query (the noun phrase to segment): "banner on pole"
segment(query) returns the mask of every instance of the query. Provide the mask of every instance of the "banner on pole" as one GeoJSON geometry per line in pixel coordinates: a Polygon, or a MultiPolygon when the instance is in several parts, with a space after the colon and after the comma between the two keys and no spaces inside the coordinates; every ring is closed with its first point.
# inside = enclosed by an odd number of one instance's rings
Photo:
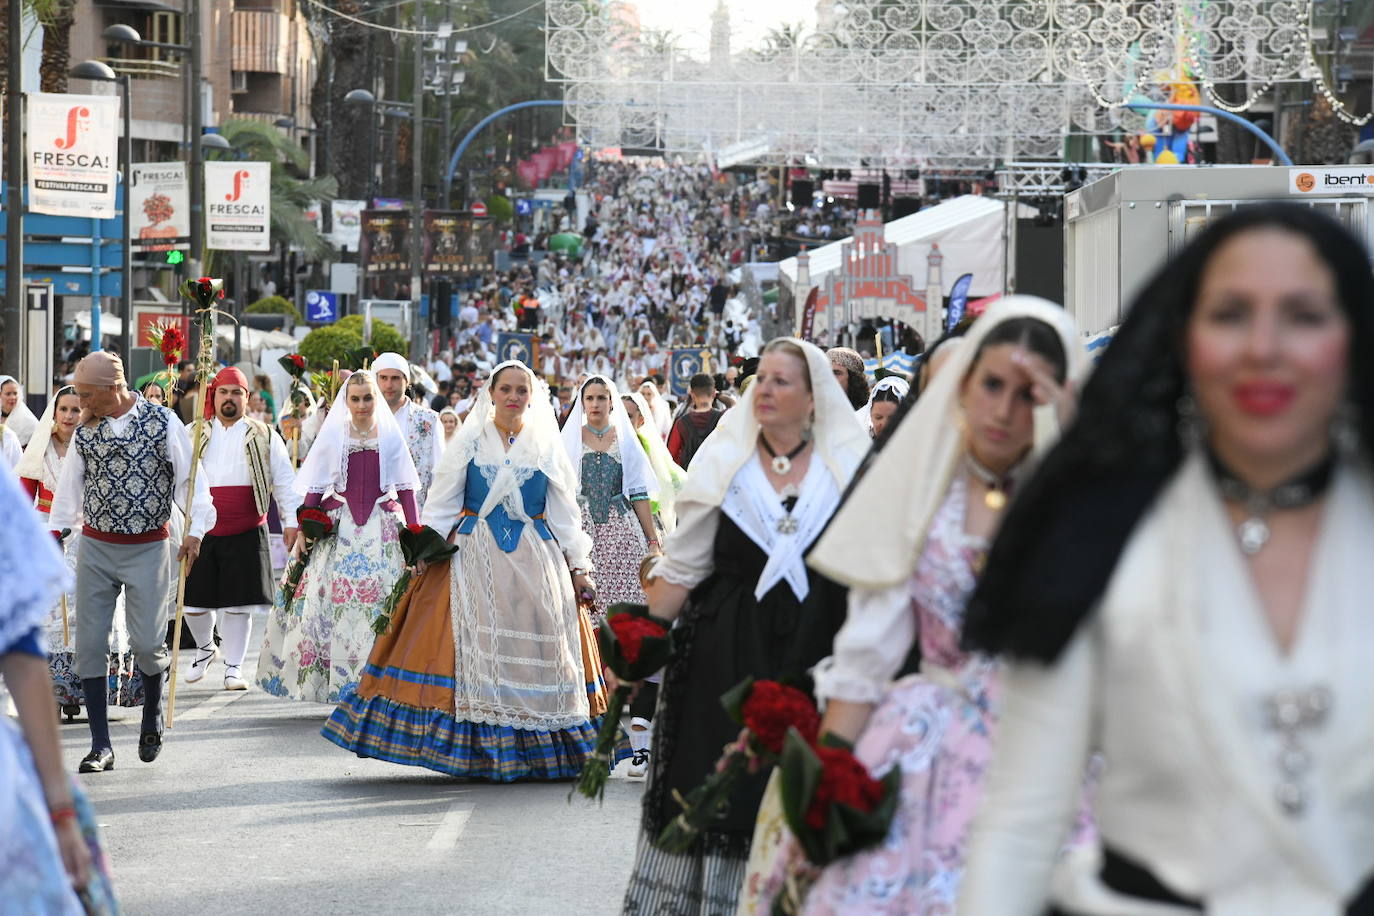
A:
{"type": "Polygon", "coordinates": [[[709,351],[699,348],[678,348],[669,350],[667,359],[668,373],[667,384],[673,396],[680,399],[688,396],[692,376],[701,372],[708,371],[709,351]]]}
{"type": "Polygon", "coordinates": [[[333,200],[329,205],[331,210],[332,224],[331,236],[334,244],[341,250],[358,251],[361,237],[361,223],[362,213],[365,208],[365,202],[360,200],[333,200]]]}
{"type": "Polygon", "coordinates": [[[973,273],[966,273],[956,280],[949,295],[949,303],[947,311],[946,330],[952,329],[963,317],[967,306],[969,289],[973,280],[973,273]]]}
{"type": "Polygon", "coordinates": [[[362,214],[360,251],[365,275],[369,277],[384,276],[408,276],[410,268],[410,249],[409,238],[411,214],[405,211],[379,210],[365,210],[362,214]]]}
{"type": "Polygon", "coordinates": [[[460,273],[475,263],[473,220],[471,215],[464,211],[449,211],[425,210],[424,215],[424,235],[423,240],[425,272],[437,274],[460,273]]]}
{"type": "Polygon", "coordinates": [[[189,190],[185,162],[168,162],[164,163],[142,163],[132,165],[130,201],[130,237],[133,249],[149,252],[155,252],[188,247],[190,234],[189,190]]]}
{"type": "Polygon", "coordinates": [[[206,245],[210,250],[267,251],[271,249],[270,221],[270,162],[205,162],[205,186],[206,245]]]}
{"type": "Polygon", "coordinates": [[[118,179],[118,160],[117,156],[119,100],[116,96],[89,96],[31,92],[27,98],[27,111],[29,212],[74,217],[108,219],[116,216],[115,191],[118,179]]]}
{"type": "Polygon", "coordinates": [[[814,341],[814,321],[818,303],[819,287],[813,287],[807,295],[805,302],[801,332],[801,339],[808,341],[814,341]]]}
{"type": "Polygon", "coordinates": [[[521,333],[503,332],[498,335],[497,344],[497,358],[499,362],[518,361],[534,369],[533,335],[529,333],[521,333]]]}

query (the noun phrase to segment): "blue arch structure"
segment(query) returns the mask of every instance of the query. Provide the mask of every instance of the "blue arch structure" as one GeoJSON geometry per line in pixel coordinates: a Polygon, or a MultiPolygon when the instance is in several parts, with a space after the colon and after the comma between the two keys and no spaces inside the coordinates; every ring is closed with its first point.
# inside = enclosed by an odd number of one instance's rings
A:
{"type": "Polygon", "coordinates": [[[565,103],[561,100],[533,100],[509,105],[490,114],[477,123],[462,139],[455,148],[448,165],[445,178],[446,186],[451,187],[455,171],[462,156],[478,134],[494,121],[510,113],[520,110],[537,107],[562,107],[565,103]]]}
{"type": "Polygon", "coordinates": [[[1237,124],[1266,144],[1273,152],[1279,164],[1291,168],[1294,163],[1278,142],[1270,135],[1251,122],[1235,114],[1215,107],[1169,103],[1151,102],[1128,102],[1121,107],[1146,110],[1153,109],[1184,111],[1191,111],[1210,114],[1237,124]]]}

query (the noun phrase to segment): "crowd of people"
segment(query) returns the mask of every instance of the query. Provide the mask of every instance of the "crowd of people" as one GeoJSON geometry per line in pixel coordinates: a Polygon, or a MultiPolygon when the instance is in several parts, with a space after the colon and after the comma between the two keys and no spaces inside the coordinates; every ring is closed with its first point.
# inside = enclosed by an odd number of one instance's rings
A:
{"type": "Polygon", "coordinates": [[[672,660],[637,688],[613,757],[645,784],[641,828],[622,911],[633,914],[829,913],[1338,914],[1374,909],[1374,778],[1368,769],[1365,649],[1374,643],[1362,568],[1374,545],[1374,372],[1357,354],[1374,340],[1374,276],[1361,242],[1311,210],[1259,205],[1216,221],[1147,286],[1095,367],[1068,312],[1044,300],[1009,295],[931,345],[916,376],[867,377],[859,354],[788,337],[720,346],[722,372],[697,374],[675,399],[658,357],[676,334],[713,350],[723,331],[736,197],[704,167],[604,167],[587,256],[497,276],[465,294],[454,335],[419,374],[401,354],[385,353],[321,391],[293,388],[264,420],[251,401],[261,385],[233,367],[206,381],[202,417],[173,414],[174,383],[132,390],[115,355],[90,353],[38,418],[19,411],[14,379],[0,379],[5,433],[25,449],[4,482],[0,556],[31,571],[0,600],[0,658],[24,731],[0,730],[0,884],[73,909],[75,888],[108,894],[107,870],[86,808],[59,758],[54,704],[85,707],[92,741],[82,774],[114,766],[106,705],[142,705],[139,759],[158,759],[176,569],[185,568],[185,615],[196,644],[184,681],[221,673],[224,687],[322,705],[323,737],[360,756],[493,782],[575,779],[589,760],[616,678],[603,664],[596,634],[612,605],[637,604],[674,635],[672,660]],[[685,851],[660,838],[741,730],[720,699],[748,677],[807,685],[824,711],[819,732],[848,747],[871,776],[900,775],[886,838],[834,861],[814,862],[788,824],[776,771],[752,767],[685,851]],[[549,342],[530,363],[495,359],[494,336],[521,326],[549,342]],[[242,671],[254,614],[267,616],[255,674],[242,671]]]}

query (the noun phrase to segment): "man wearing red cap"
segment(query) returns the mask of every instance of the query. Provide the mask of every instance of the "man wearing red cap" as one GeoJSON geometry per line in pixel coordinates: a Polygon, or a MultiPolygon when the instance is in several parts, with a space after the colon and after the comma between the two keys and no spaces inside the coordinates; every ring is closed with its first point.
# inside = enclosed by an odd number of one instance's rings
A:
{"type": "MultiPolygon", "coordinates": [[[[239,368],[222,368],[207,390],[205,436],[199,473],[205,477],[215,506],[216,522],[202,541],[198,557],[186,576],[185,619],[198,645],[196,655],[184,678],[188,684],[201,681],[221,647],[225,662],[224,689],[245,691],[248,685],[240,671],[249,642],[252,612],[272,604],[273,582],[266,524],[269,500],[274,493],[282,519],[294,521],[300,500],[294,489],[294,472],[284,441],[263,422],[246,416],[249,382],[239,368]],[[213,640],[217,617],[222,646],[217,648],[213,640]]],[[[288,550],[293,546],[297,529],[286,526],[283,539],[288,550]]]]}
{"type": "MultiPolygon", "coordinates": [[[[82,773],[112,770],[114,761],[106,708],[110,634],[118,596],[123,590],[130,647],[134,653],[145,693],[138,757],[151,763],[161,752],[163,728],[161,709],[164,674],[171,660],[166,644],[167,601],[173,565],[167,544],[169,519],[174,501],[184,506],[193,448],[184,428],[168,408],[155,405],[127,387],[121,360],[111,353],[98,350],[77,363],[74,380],[83,413],[58,480],[49,524],[56,530],[81,528],[82,539],[77,561],[76,602],[76,665],[84,690],[93,748],[78,767],[82,773]]],[[[204,479],[198,476],[191,517],[178,556],[194,561],[203,533],[216,523],[204,479]]]]}

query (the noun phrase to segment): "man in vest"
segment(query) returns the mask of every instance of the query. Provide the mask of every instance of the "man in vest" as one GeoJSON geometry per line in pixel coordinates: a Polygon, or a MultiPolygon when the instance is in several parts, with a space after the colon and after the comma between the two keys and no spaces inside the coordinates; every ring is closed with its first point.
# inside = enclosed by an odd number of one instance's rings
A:
{"type": "Polygon", "coordinates": [[[687,410],[680,413],[672,425],[667,443],[668,450],[673,459],[680,467],[687,468],[700,446],[715,428],[725,410],[715,407],[715,383],[713,377],[705,373],[696,373],[691,379],[689,385],[690,406],[687,410]]]}
{"type": "MultiPolygon", "coordinates": [[[[76,668],[82,679],[93,749],[80,763],[80,772],[112,770],[114,761],[106,710],[110,635],[117,597],[123,588],[129,643],[142,679],[145,695],[138,753],[143,762],[155,761],[162,747],[162,685],[170,659],[166,643],[167,603],[173,566],[167,545],[168,523],[174,500],[184,505],[191,462],[191,442],[172,410],[151,403],[127,388],[121,359],[101,350],[79,361],[74,379],[83,412],[57,486],[50,522],[55,531],[81,526],[83,536],[76,569],[76,668]]],[[[205,478],[198,476],[192,512],[177,559],[195,560],[203,534],[216,522],[205,478]]]]}
{"type": "Polygon", "coordinates": [[[225,662],[224,689],[246,690],[248,685],[239,672],[247,650],[253,611],[271,606],[274,590],[267,529],[268,504],[274,493],[283,523],[284,544],[289,552],[296,538],[295,517],[300,498],[294,491],[294,470],[283,439],[263,422],[246,416],[249,382],[238,368],[221,369],[206,392],[204,436],[198,473],[208,484],[217,520],[202,540],[198,557],[186,576],[185,619],[199,649],[184,678],[188,684],[201,681],[219,650],[213,640],[217,616],[225,662]]]}
{"type": "Polygon", "coordinates": [[[405,393],[410,382],[408,362],[394,351],[380,354],[372,365],[381,394],[391,409],[406,441],[419,476],[420,486],[417,495],[417,509],[422,510],[433,476],[442,456],[444,439],[436,412],[412,402],[405,393]]]}

